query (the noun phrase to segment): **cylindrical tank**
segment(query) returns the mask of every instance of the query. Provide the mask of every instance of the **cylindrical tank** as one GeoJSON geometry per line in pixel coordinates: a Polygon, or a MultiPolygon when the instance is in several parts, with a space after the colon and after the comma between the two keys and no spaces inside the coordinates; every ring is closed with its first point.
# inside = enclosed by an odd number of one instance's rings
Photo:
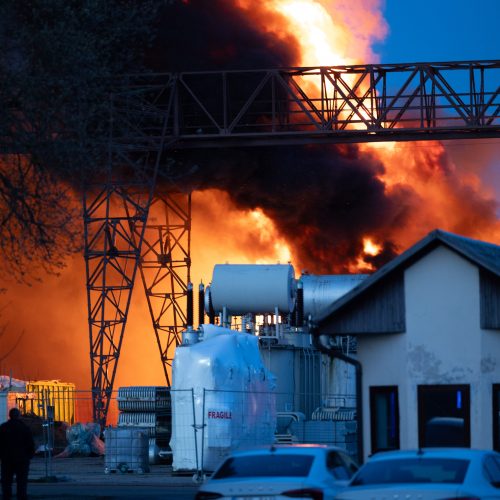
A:
{"type": "Polygon", "coordinates": [[[214,266],[212,282],[210,289],[211,302],[216,313],[222,312],[225,307],[230,315],[241,315],[247,313],[259,313],[274,312],[277,307],[280,313],[288,313],[293,310],[295,298],[295,283],[293,266],[286,264],[266,265],[224,264],[214,266]]]}
{"type": "Polygon", "coordinates": [[[305,274],[301,276],[303,288],[304,314],[306,318],[310,315],[313,321],[319,321],[325,317],[328,313],[328,307],[336,300],[360,284],[365,279],[370,275],[363,274],[337,275],[311,275],[305,274]]]}

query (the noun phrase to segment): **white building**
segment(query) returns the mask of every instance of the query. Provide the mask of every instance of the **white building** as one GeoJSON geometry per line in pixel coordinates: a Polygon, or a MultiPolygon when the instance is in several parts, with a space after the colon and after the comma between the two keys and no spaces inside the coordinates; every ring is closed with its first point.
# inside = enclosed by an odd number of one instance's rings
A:
{"type": "Polygon", "coordinates": [[[500,449],[500,246],[479,241],[436,230],[368,278],[351,291],[332,304],[328,315],[319,326],[321,333],[332,335],[356,335],[358,340],[357,359],[362,365],[363,445],[365,458],[377,450],[445,445],[500,449]]]}

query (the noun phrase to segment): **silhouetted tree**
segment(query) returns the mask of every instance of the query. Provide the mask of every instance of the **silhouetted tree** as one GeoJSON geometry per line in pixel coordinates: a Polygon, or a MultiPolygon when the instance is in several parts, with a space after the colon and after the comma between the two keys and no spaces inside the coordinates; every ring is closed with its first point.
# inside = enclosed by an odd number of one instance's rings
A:
{"type": "Polygon", "coordinates": [[[153,19],[162,2],[151,0],[3,0],[0,4],[0,179],[0,255],[4,262],[3,271],[25,280],[40,266],[53,272],[63,265],[65,256],[80,247],[80,229],[76,215],[79,206],[74,197],[84,178],[93,175],[102,168],[109,125],[109,96],[117,75],[141,70],[141,53],[153,38],[153,19]]]}

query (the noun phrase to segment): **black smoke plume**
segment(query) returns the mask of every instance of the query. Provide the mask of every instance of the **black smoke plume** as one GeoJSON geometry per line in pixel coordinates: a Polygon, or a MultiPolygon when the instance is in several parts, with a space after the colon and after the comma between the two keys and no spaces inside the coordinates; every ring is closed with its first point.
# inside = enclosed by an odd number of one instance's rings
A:
{"type": "Polygon", "coordinates": [[[156,71],[192,71],[242,69],[264,69],[294,65],[297,59],[298,47],[296,39],[291,35],[277,35],[268,31],[267,27],[276,23],[284,26],[284,18],[266,8],[266,0],[252,0],[248,9],[238,8],[236,0],[179,0],[168,2],[160,11],[155,24],[157,36],[146,56],[146,65],[156,71]]]}
{"type": "Polygon", "coordinates": [[[259,208],[274,221],[279,232],[290,244],[301,266],[312,272],[322,273],[335,272],[346,272],[354,266],[363,249],[362,236],[375,235],[385,240],[380,255],[370,261],[366,260],[367,268],[372,266],[379,267],[396,255],[395,245],[386,237],[392,226],[404,224],[412,195],[405,189],[394,189],[390,195],[385,193],[384,185],[377,177],[383,170],[382,164],[375,158],[360,153],[356,146],[343,147],[329,146],[270,147],[194,152],[180,151],[175,156],[176,163],[181,170],[192,172],[183,185],[194,190],[217,188],[228,192],[236,207],[248,210],[259,208]]]}
{"type": "MultiPolygon", "coordinates": [[[[174,157],[177,168],[190,174],[183,179],[184,188],[198,190],[217,188],[227,191],[237,207],[241,209],[260,209],[273,220],[282,236],[286,238],[301,266],[312,272],[345,272],[363,250],[362,236],[375,233],[379,235],[397,219],[399,224],[405,219],[405,210],[401,192],[386,196],[383,183],[376,176],[383,171],[383,166],[375,159],[360,153],[356,146],[340,147],[330,145],[240,149],[217,149],[200,152],[177,152],[174,157]]],[[[280,38],[266,30],[266,22],[281,21],[265,9],[265,2],[253,2],[251,12],[238,9],[233,0],[195,0],[191,2],[174,2],[164,8],[158,20],[159,35],[147,57],[148,64],[157,71],[186,71],[222,69],[255,69],[294,66],[298,54],[297,43],[292,37],[280,38]]],[[[380,256],[369,264],[380,266],[395,255],[395,247],[391,241],[386,241],[380,256]]]]}

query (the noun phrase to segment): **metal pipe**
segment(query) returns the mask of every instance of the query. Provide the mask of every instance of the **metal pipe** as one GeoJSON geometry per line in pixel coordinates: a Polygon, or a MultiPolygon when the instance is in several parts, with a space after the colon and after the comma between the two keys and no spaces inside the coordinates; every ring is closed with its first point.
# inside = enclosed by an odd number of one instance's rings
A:
{"type": "Polygon", "coordinates": [[[321,335],[317,327],[313,327],[311,330],[311,334],[314,347],[331,358],[334,359],[338,359],[353,366],[354,366],[356,374],[356,407],[357,437],[357,449],[358,461],[361,465],[363,462],[364,451],[363,446],[363,426],[362,385],[362,365],[358,360],[339,352],[332,348],[324,345],[321,340],[321,335]]]}
{"type": "Polygon", "coordinates": [[[200,283],[199,287],[198,306],[198,323],[200,327],[204,322],[204,313],[205,295],[205,291],[204,284],[200,283]]]}
{"type": "Polygon", "coordinates": [[[222,320],[221,322],[222,326],[228,328],[229,326],[227,325],[228,319],[228,314],[227,307],[225,306],[223,306],[222,313],[222,320]]]}
{"type": "Polygon", "coordinates": [[[280,338],[280,332],[279,315],[279,311],[278,307],[275,307],[275,330],[276,338],[280,338]]]}
{"type": "Polygon", "coordinates": [[[190,281],[187,285],[187,294],[186,292],[187,300],[187,312],[186,317],[187,327],[192,327],[193,325],[193,286],[191,282],[190,281]]]}
{"type": "Polygon", "coordinates": [[[296,325],[299,329],[303,326],[304,322],[304,299],[303,284],[300,279],[297,284],[296,297],[296,325]]]}
{"type": "Polygon", "coordinates": [[[215,313],[212,301],[211,291],[209,289],[208,292],[208,309],[209,323],[211,324],[215,324],[215,313]]]}

